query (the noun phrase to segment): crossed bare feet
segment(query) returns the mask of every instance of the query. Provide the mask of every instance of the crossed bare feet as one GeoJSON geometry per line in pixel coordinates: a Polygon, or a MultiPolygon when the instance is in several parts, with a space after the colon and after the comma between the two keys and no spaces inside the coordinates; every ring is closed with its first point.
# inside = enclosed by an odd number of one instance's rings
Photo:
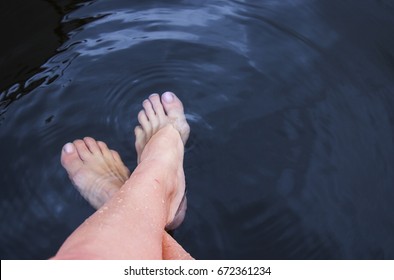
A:
{"type": "MultiPolygon", "coordinates": [[[[72,143],[67,143],[63,148],[61,156],[61,163],[66,170],[71,180],[81,194],[94,208],[98,209],[116,193],[120,189],[130,176],[130,172],[121,159],[117,152],[109,149],[106,144],[86,136],[83,140],[76,140],[72,143]]],[[[138,118],[140,125],[135,128],[137,160],[139,164],[157,154],[156,147],[161,147],[159,142],[166,142],[159,138],[165,137],[165,133],[158,133],[162,130],[174,129],[178,131],[183,144],[185,144],[189,136],[190,129],[185,117],[181,101],[172,92],[166,92],[161,97],[157,94],[153,94],[143,102],[143,110],[139,111],[138,118]]],[[[182,222],[184,218],[187,204],[185,194],[185,186],[182,162],[176,163],[178,176],[176,189],[171,200],[174,204],[170,208],[170,212],[171,222],[167,224],[166,229],[171,230],[179,226],[182,222]]]]}

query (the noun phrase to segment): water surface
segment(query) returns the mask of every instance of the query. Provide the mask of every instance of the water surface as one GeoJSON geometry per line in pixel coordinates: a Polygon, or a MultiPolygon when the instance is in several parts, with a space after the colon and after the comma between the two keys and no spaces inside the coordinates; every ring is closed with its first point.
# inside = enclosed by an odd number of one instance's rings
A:
{"type": "Polygon", "coordinates": [[[72,186],[59,162],[60,150],[64,143],[86,136],[100,139],[119,152],[131,170],[137,165],[132,133],[142,101],[152,92],[174,91],[183,100],[192,131],[185,158],[189,208],[185,222],[173,235],[197,259],[394,259],[394,96],[394,5],[389,1],[322,1],[318,0],[274,1],[138,1],[36,1],[9,1],[2,10],[3,27],[10,35],[2,47],[0,94],[1,215],[0,252],[1,259],[44,259],[53,255],[65,239],[93,210],[72,186]]]}

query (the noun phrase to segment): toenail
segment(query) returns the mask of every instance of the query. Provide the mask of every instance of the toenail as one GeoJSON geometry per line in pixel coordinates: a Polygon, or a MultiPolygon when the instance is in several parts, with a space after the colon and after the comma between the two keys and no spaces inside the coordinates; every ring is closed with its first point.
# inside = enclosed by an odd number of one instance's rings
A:
{"type": "Polygon", "coordinates": [[[72,143],[68,143],[64,146],[63,150],[68,154],[72,153],[73,151],[74,153],[74,147],[72,143]]]}
{"type": "Polygon", "coordinates": [[[173,93],[169,92],[165,92],[163,95],[163,100],[167,103],[169,103],[173,101],[174,100],[174,96],[173,93]]]}

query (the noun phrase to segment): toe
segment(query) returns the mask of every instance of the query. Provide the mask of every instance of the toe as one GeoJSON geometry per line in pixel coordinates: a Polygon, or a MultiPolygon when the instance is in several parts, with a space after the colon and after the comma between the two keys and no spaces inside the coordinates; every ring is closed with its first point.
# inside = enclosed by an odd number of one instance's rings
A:
{"type": "Polygon", "coordinates": [[[138,120],[143,130],[148,134],[152,133],[151,132],[151,126],[148,119],[146,114],[144,110],[141,110],[138,115],[138,120]]]}
{"type": "Polygon", "coordinates": [[[123,163],[118,152],[113,150],[110,150],[111,153],[113,158],[117,164],[123,164],[123,163]]]}
{"type": "Polygon", "coordinates": [[[154,111],[152,103],[151,104],[150,100],[145,100],[143,103],[143,107],[146,115],[150,123],[151,127],[157,127],[159,124],[159,119],[158,115],[156,115],[155,111],[154,111]]]}
{"type": "Polygon", "coordinates": [[[97,141],[98,146],[100,149],[102,154],[107,161],[108,162],[110,162],[111,161],[113,157],[112,158],[112,154],[110,150],[106,144],[107,143],[105,143],[101,141],[97,141]]]}
{"type": "Polygon", "coordinates": [[[84,141],[78,139],[73,142],[74,145],[80,158],[84,161],[85,161],[91,158],[92,154],[91,152],[84,141]]]}
{"type": "Polygon", "coordinates": [[[154,110],[152,106],[152,104],[149,100],[145,99],[147,100],[144,100],[142,104],[145,112],[149,120],[153,119],[155,116],[156,115],[154,110]]]}
{"type": "Polygon", "coordinates": [[[159,118],[161,118],[165,116],[165,114],[162,103],[161,104],[160,96],[157,94],[153,94],[149,96],[149,99],[156,114],[159,118]]]}
{"type": "Polygon", "coordinates": [[[118,152],[113,150],[110,150],[111,153],[114,160],[116,164],[116,168],[118,169],[119,173],[122,177],[122,178],[125,182],[128,178],[130,174],[130,172],[123,162],[118,152]]]}
{"type": "Polygon", "coordinates": [[[65,168],[69,175],[69,176],[73,176],[82,166],[83,162],[79,156],[79,155],[75,146],[73,143],[68,143],[64,145],[64,146],[61,153],[61,163],[64,168],[65,168]]]}
{"type": "Polygon", "coordinates": [[[96,140],[90,137],[85,137],[83,140],[88,148],[92,154],[97,154],[101,152],[97,142],[96,140]]]}
{"type": "Polygon", "coordinates": [[[138,162],[146,142],[146,136],[142,127],[140,126],[136,126],[134,130],[135,136],[136,137],[135,146],[137,153],[138,159],[137,157],[137,162],[138,162]]]}
{"type": "Polygon", "coordinates": [[[186,144],[190,133],[190,128],[186,120],[184,112],[183,104],[175,94],[171,92],[165,92],[162,96],[162,102],[166,113],[168,117],[172,120],[175,127],[179,132],[181,136],[183,143],[186,144]]]}
{"type": "Polygon", "coordinates": [[[143,128],[140,126],[136,126],[134,130],[135,135],[136,139],[136,142],[145,142],[145,134],[143,128]]]}
{"type": "Polygon", "coordinates": [[[184,111],[182,102],[179,99],[174,93],[170,92],[164,92],[161,98],[163,106],[166,113],[170,118],[176,118],[176,119],[180,118],[184,118],[184,111]]]}

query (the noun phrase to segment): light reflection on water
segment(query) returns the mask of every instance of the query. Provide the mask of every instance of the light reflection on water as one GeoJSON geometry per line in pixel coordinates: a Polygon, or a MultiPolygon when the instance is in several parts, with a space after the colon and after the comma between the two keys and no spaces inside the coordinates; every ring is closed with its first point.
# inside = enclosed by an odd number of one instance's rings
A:
{"type": "Polygon", "coordinates": [[[64,15],[60,27],[67,31],[68,37],[37,73],[22,82],[18,79],[1,93],[1,187],[1,251],[2,258],[46,258],[51,256],[70,232],[93,211],[72,187],[59,162],[60,150],[65,142],[88,135],[104,141],[120,153],[130,169],[136,167],[132,133],[141,102],[149,93],[173,90],[184,102],[192,131],[185,158],[189,208],[185,223],[175,234],[175,238],[195,257],[201,259],[228,259],[394,258],[393,222],[392,218],[394,193],[393,108],[393,29],[392,6],[384,1],[350,3],[304,0],[300,1],[212,1],[171,1],[165,4],[158,1],[147,1],[138,5],[125,1],[91,1],[64,15]]]}

